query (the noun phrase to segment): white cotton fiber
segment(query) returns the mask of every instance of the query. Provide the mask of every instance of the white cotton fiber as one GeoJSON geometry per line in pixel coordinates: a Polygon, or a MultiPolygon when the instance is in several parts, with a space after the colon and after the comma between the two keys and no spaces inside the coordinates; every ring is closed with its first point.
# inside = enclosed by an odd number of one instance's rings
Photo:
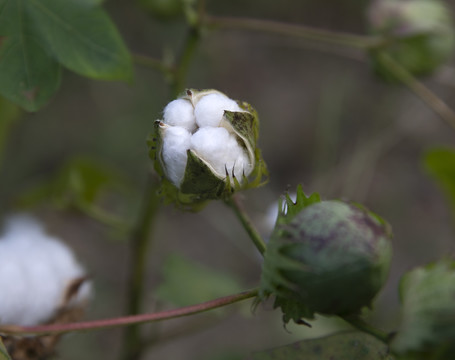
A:
{"type": "Polygon", "coordinates": [[[235,101],[222,94],[218,93],[213,93],[205,96],[200,99],[197,103],[194,110],[197,125],[201,128],[207,126],[216,127],[220,126],[221,121],[225,110],[234,112],[238,112],[243,111],[238,105],[235,101]]]}
{"type": "Polygon", "coordinates": [[[196,123],[194,114],[194,110],[193,106],[191,102],[185,99],[177,99],[170,102],[165,108],[163,112],[163,122],[169,125],[182,127],[191,132],[196,131],[196,123]]]}
{"type": "Polygon", "coordinates": [[[181,127],[165,126],[163,136],[163,140],[162,157],[166,171],[166,175],[171,182],[178,187],[183,179],[185,171],[187,159],[187,151],[190,147],[191,134],[188,130],[181,127]]]}
{"type": "MultiPolygon", "coordinates": [[[[15,324],[24,326],[37,325],[50,319],[62,304],[63,298],[68,286],[72,281],[84,276],[85,272],[77,262],[69,248],[61,242],[45,233],[40,224],[30,216],[17,215],[9,218],[5,225],[5,229],[0,238],[0,324],[15,324]]],[[[90,284],[86,283],[81,287],[73,305],[77,305],[88,298],[90,294],[90,284]]]]}
{"type": "Polygon", "coordinates": [[[235,175],[240,181],[244,170],[247,176],[252,171],[247,168],[248,164],[248,157],[244,149],[238,143],[234,134],[229,133],[225,128],[217,127],[205,127],[199,129],[191,138],[191,148],[195,151],[197,155],[211,165],[220,176],[225,176],[227,170],[230,176],[235,175]]]}
{"type": "Polygon", "coordinates": [[[240,183],[243,179],[243,175],[249,176],[253,169],[253,162],[243,145],[244,143],[232,127],[223,122],[224,111],[239,112],[245,112],[236,102],[220,92],[209,90],[199,93],[190,100],[186,97],[171,101],[164,110],[164,118],[160,126],[160,130],[162,141],[162,146],[160,154],[165,175],[175,186],[180,187],[185,173],[187,160],[187,151],[190,149],[210,166],[219,178],[224,179],[227,172],[231,178],[235,176],[240,183]]]}

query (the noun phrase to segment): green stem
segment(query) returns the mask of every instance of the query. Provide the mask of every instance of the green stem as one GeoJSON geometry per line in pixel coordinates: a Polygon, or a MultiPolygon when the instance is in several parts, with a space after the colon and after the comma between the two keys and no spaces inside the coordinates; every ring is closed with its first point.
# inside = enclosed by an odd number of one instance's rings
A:
{"type": "Polygon", "coordinates": [[[133,54],[133,59],[136,64],[156,70],[157,70],[168,76],[174,74],[175,70],[172,66],[168,65],[164,62],[161,60],[148,56],[140,54],[133,54]]]}
{"type": "Polygon", "coordinates": [[[422,83],[419,81],[410,73],[397,62],[387,54],[382,51],[379,55],[379,59],[395,77],[405,85],[424,102],[451,127],[455,130],[455,112],[443,101],[422,83]]]}
{"type": "Polygon", "coordinates": [[[235,196],[231,196],[228,200],[225,201],[228,206],[231,207],[238,218],[247,232],[254,244],[261,254],[264,255],[266,249],[266,245],[264,241],[259,233],[254,226],[240,203],[239,199],[235,196]]]}
{"type": "Polygon", "coordinates": [[[247,291],[198,304],[181,308],[154,313],[135,315],[123,317],[108,319],[73,323],[44,325],[27,327],[11,325],[0,326],[0,333],[8,335],[37,335],[60,334],[71,332],[95,330],[134,325],[146,323],[162,321],[197,314],[245,300],[257,296],[258,289],[253,289],[247,291]]]}
{"type": "Polygon", "coordinates": [[[205,25],[218,28],[242,29],[265,32],[275,34],[297,37],[309,40],[344,46],[352,47],[360,49],[367,49],[381,46],[384,42],[384,39],[377,37],[358,35],[319,29],[301,25],[281,23],[282,22],[249,18],[241,18],[214,16],[207,16],[204,20],[205,25]]]}
{"type": "MultiPolygon", "coordinates": [[[[144,194],[142,208],[136,225],[131,235],[130,244],[130,272],[128,280],[129,289],[128,290],[127,313],[133,315],[141,312],[141,301],[143,297],[144,289],[144,281],[148,251],[151,241],[150,234],[153,220],[157,212],[159,203],[159,199],[156,193],[156,182],[150,177],[149,177],[144,194]]],[[[123,359],[138,359],[143,348],[141,346],[142,342],[140,334],[140,330],[138,326],[132,326],[125,329],[124,338],[124,342],[123,359]]]]}
{"type": "Polygon", "coordinates": [[[175,97],[181,93],[186,87],[186,79],[189,67],[190,67],[191,61],[200,39],[200,32],[198,28],[194,27],[190,27],[189,30],[183,51],[181,55],[171,83],[172,92],[175,97]]]}
{"type": "Polygon", "coordinates": [[[344,320],[355,328],[361,331],[369,334],[375,337],[381,341],[387,344],[389,343],[390,339],[390,335],[387,333],[372,326],[368,324],[357,316],[346,316],[342,317],[344,320]]]}
{"type": "MultiPolygon", "coordinates": [[[[152,220],[156,211],[159,202],[156,194],[156,186],[149,182],[144,199],[144,206],[137,225],[131,240],[132,252],[131,256],[132,268],[129,280],[130,288],[129,292],[128,311],[129,314],[138,314],[140,311],[140,306],[143,293],[143,286],[145,270],[146,256],[149,245],[149,235],[152,220]]],[[[170,71],[160,62],[154,59],[136,55],[135,60],[149,66],[168,71],[167,74],[171,75],[171,84],[173,95],[176,96],[185,89],[186,81],[186,77],[191,61],[193,55],[198,43],[199,37],[199,29],[191,26],[186,40],[184,49],[178,62],[178,66],[170,71]]],[[[139,326],[131,326],[126,329],[124,337],[124,343],[123,360],[132,360],[139,359],[143,349],[139,326]]]]}

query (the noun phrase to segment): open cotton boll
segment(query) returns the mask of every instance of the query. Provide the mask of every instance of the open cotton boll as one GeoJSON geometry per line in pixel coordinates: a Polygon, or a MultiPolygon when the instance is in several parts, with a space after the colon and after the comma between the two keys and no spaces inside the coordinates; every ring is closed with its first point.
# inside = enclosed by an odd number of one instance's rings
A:
{"type": "Polygon", "coordinates": [[[259,120],[256,110],[249,103],[235,101],[217,90],[211,89],[202,90],[188,89],[177,99],[171,102],[164,110],[164,120],[154,120],[154,132],[148,137],[149,154],[154,163],[154,167],[161,178],[161,194],[167,203],[173,203],[181,209],[197,211],[204,207],[211,200],[230,198],[234,192],[258,186],[267,180],[268,173],[260,151],[257,147],[259,120]],[[191,124],[192,114],[195,120],[195,127],[186,125],[191,124]]]}
{"type": "Polygon", "coordinates": [[[241,179],[242,174],[245,169],[244,167],[248,157],[246,153],[238,143],[234,135],[229,133],[225,128],[218,127],[205,127],[199,129],[191,138],[191,149],[194,150],[199,157],[207,162],[219,175],[224,176],[227,170],[230,176],[235,175],[241,179]]]}
{"type": "MultiPolygon", "coordinates": [[[[40,224],[29,216],[17,215],[9,218],[6,224],[4,233],[0,236],[0,253],[2,257],[0,264],[0,324],[15,324],[25,326],[37,325],[51,319],[63,304],[64,297],[71,282],[85,276],[85,272],[77,262],[71,251],[67,246],[45,233],[40,224]]],[[[90,283],[85,283],[73,300],[72,306],[80,305],[90,297],[91,288],[90,283]]]]}
{"type": "Polygon", "coordinates": [[[214,127],[220,126],[224,111],[241,112],[243,111],[238,105],[235,101],[229,98],[223,94],[217,93],[213,93],[205,96],[200,99],[197,103],[195,107],[194,112],[197,124],[200,128],[209,126],[214,127]]]}
{"type": "Polygon", "coordinates": [[[181,127],[164,125],[163,138],[162,158],[166,171],[167,177],[174,185],[179,186],[184,176],[187,160],[187,151],[190,147],[191,140],[191,133],[187,130],[181,127]]]}
{"type": "Polygon", "coordinates": [[[190,132],[194,132],[196,129],[196,124],[193,105],[190,101],[183,99],[177,99],[170,102],[165,108],[163,112],[163,122],[168,125],[175,126],[183,127],[190,132]]]}

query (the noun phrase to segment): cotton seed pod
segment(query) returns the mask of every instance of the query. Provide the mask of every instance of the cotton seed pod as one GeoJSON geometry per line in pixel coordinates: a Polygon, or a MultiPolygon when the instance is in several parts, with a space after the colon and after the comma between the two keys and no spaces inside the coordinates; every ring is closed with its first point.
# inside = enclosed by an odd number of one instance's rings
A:
{"type": "Polygon", "coordinates": [[[377,0],[372,2],[369,12],[369,20],[371,32],[384,38],[384,44],[371,51],[371,57],[373,65],[378,74],[389,80],[395,79],[381,60],[381,54],[387,54],[409,72],[416,75],[426,74],[431,72],[450,58],[455,49],[455,31],[450,10],[443,1],[435,0],[377,0]]]}
{"type": "Polygon", "coordinates": [[[169,103],[163,111],[163,119],[155,122],[155,130],[149,139],[150,156],[155,162],[155,169],[162,177],[161,193],[167,201],[175,204],[180,207],[195,210],[201,208],[208,200],[228,198],[234,191],[261,185],[268,173],[257,146],[259,123],[256,111],[247,103],[232,100],[217,90],[187,90],[183,95],[169,103]]]}
{"type": "Polygon", "coordinates": [[[300,187],[297,193],[297,199],[295,203],[287,197],[284,210],[280,205],[280,213],[265,254],[262,272],[259,300],[263,300],[274,294],[275,298],[275,307],[281,307],[284,322],[293,321],[300,324],[304,318],[313,319],[315,313],[330,315],[348,315],[357,313],[365,306],[370,306],[373,299],[385,282],[388,273],[391,256],[390,228],[377,216],[361,208],[338,201],[321,201],[316,193],[307,198],[300,187]]]}
{"type": "Polygon", "coordinates": [[[420,360],[429,359],[442,360],[455,358],[455,261],[446,259],[432,264],[414,269],[403,276],[400,285],[400,294],[402,306],[402,317],[400,326],[396,336],[391,344],[393,350],[405,358],[420,360]]]}

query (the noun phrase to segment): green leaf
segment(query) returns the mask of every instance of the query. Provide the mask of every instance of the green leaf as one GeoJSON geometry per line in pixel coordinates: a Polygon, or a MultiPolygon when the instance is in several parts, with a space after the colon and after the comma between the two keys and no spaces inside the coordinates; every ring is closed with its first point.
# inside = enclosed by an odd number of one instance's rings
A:
{"type": "Polygon", "coordinates": [[[31,23],[28,14],[24,11],[21,0],[0,2],[0,35],[7,35],[0,40],[0,93],[10,100],[20,105],[27,110],[34,111],[44,105],[57,89],[60,83],[60,67],[43,46],[36,34],[36,30],[31,23]]]}
{"type": "Polygon", "coordinates": [[[27,5],[27,10],[34,22],[37,30],[43,40],[61,64],[79,74],[97,79],[116,80],[130,80],[132,73],[131,57],[115,26],[105,12],[99,7],[90,7],[83,3],[73,0],[28,0],[27,5]]]}
{"type": "Polygon", "coordinates": [[[0,96],[0,161],[1,161],[5,144],[12,124],[19,116],[19,111],[18,107],[4,98],[0,96]]]}
{"type": "Polygon", "coordinates": [[[101,162],[88,157],[79,156],[72,159],[61,168],[51,179],[47,179],[44,183],[39,185],[23,195],[19,201],[19,205],[24,206],[36,205],[38,203],[49,202],[58,207],[65,208],[73,206],[83,211],[87,206],[93,205],[105,190],[124,186],[124,178],[114,169],[101,162]]]}
{"type": "Polygon", "coordinates": [[[424,156],[424,165],[427,172],[433,177],[446,193],[455,211],[455,148],[445,147],[439,147],[427,151],[424,156]]]}
{"type": "Polygon", "coordinates": [[[231,276],[214,270],[192,261],[178,254],[173,254],[167,258],[163,267],[163,281],[156,291],[155,295],[160,299],[178,306],[186,306],[195,304],[236,293],[243,289],[236,280],[231,276]]]}
{"type": "Polygon", "coordinates": [[[403,276],[400,283],[400,294],[402,305],[402,317],[400,326],[391,346],[396,352],[406,355],[412,355],[412,359],[453,359],[455,355],[455,345],[453,341],[455,337],[455,308],[453,299],[455,298],[455,261],[447,258],[423,267],[419,267],[410,271],[403,276]]]}
{"type": "Polygon", "coordinates": [[[12,360],[7,351],[2,341],[2,339],[0,336],[0,360],[12,360]]]}
{"type": "Polygon", "coordinates": [[[12,37],[7,39],[2,45],[0,49],[0,93],[10,100],[18,104],[28,111],[35,111],[42,107],[56,91],[60,84],[60,66],[51,58],[47,55],[40,45],[31,38],[24,38],[22,43],[20,39],[12,37]]]}
{"type": "Polygon", "coordinates": [[[36,111],[46,103],[58,89],[60,82],[61,65],[79,74],[97,79],[116,80],[130,80],[132,75],[132,66],[131,57],[115,26],[106,14],[97,4],[98,0],[86,0],[82,1],[70,0],[65,1],[55,0],[0,0],[0,94],[30,111],[36,111]]]}
{"type": "Polygon", "coordinates": [[[388,347],[383,343],[370,335],[360,332],[344,332],[317,339],[306,340],[289,345],[280,347],[266,351],[253,354],[250,360],[348,360],[393,360],[392,356],[388,354],[388,347]]]}

